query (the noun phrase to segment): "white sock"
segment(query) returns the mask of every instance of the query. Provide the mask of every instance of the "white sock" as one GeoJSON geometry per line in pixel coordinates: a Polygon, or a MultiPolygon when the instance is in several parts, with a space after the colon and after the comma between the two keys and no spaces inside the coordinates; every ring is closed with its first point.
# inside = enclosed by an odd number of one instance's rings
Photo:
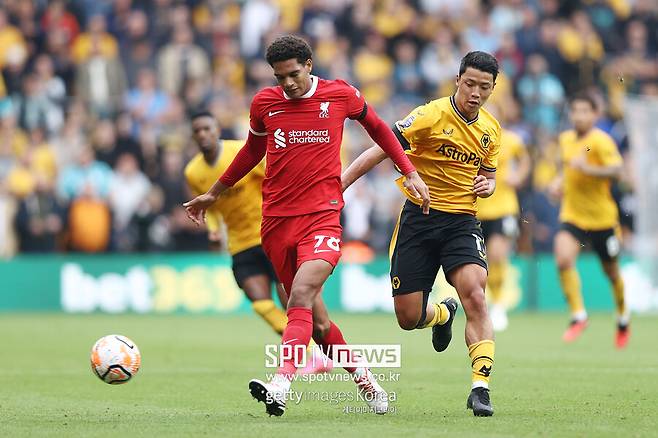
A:
{"type": "Polygon", "coordinates": [[[584,310],[577,312],[572,314],[572,318],[573,320],[581,322],[587,319],[588,316],[586,311],[584,310]]]}
{"type": "Polygon", "coordinates": [[[472,383],[472,389],[478,388],[479,387],[483,388],[488,389],[488,383],[481,380],[477,380],[472,383]]]}
{"type": "Polygon", "coordinates": [[[272,378],[270,382],[271,384],[276,385],[283,389],[284,391],[288,391],[290,389],[291,383],[291,382],[285,375],[276,373],[272,378]]]}

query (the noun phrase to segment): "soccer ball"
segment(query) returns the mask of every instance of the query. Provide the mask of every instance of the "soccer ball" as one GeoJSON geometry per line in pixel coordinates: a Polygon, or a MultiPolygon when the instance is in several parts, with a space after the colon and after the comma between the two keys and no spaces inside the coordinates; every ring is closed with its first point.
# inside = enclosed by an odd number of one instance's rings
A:
{"type": "Polygon", "coordinates": [[[128,382],[139,370],[141,363],[141,355],[139,350],[135,343],[127,337],[119,335],[109,335],[101,338],[93,345],[91,352],[91,367],[93,371],[100,379],[109,384],[122,384],[128,382]]]}

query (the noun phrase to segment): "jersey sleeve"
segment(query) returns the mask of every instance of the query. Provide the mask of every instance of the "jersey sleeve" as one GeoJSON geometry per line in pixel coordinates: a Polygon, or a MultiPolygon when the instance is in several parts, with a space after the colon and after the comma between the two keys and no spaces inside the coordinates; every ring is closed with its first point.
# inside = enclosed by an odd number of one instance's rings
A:
{"type": "Polygon", "coordinates": [[[423,105],[416,108],[405,118],[396,122],[393,127],[393,131],[401,144],[405,151],[414,150],[418,148],[428,147],[434,144],[432,127],[437,121],[436,116],[432,117],[432,113],[427,107],[427,105],[423,105]]]}
{"type": "Polygon", "coordinates": [[[257,136],[266,136],[267,134],[265,125],[263,119],[259,96],[258,93],[252,100],[250,108],[250,124],[249,131],[253,134],[257,136]]]}
{"type": "Polygon", "coordinates": [[[614,166],[619,165],[623,163],[623,159],[614,141],[610,137],[606,135],[602,135],[598,143],[597,154],[600,161],[604,166],[614,166]]]}
{"type": "Polygon", "coordinates": [[[253,174],[261,178],[265,177],[266,162],[265,158],[258,163],[258,165],[250,172],[253,174]]]}
{"type": "Polygon", "coordinates": [[[347,117],[353,120],[361,120],[366,116],[368,109],[365,99],[359,90],[353,86],[341,80],[336,80],[345,86],[345,91],[347,99],[347,117]]]}
{"type": "Polygon", "coordinates": [[[489,143],[488,152],[483,161],[480,167],[483,170],[489,172],[495,172],[497,168],[498,164],[498,158],[500,154],[500,150],[501,146],[500,137],[501,139],[500,131],[497,131],[491,138],[489,143]]]}

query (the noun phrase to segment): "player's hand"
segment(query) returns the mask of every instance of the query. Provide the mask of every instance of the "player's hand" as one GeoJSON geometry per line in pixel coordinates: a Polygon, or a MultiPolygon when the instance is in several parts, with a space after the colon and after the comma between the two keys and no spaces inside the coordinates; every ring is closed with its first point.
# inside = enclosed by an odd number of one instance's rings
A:
{"type": "Polygon", "coordinates": [[[208,208],[215,202],[217,198],[207,193],[204,193],[187,202],[183,204],[186,210],[188,218],[192,220],[197,225],[205,224],[205,213],[208,208]]]}
{"type": "Polygon", "coordinates": [[[570,166],[577,170],[581,171],[585,171],[585,169],[587,165],[586,160],[584,155],[580,155],[575,157],[569,162],[570,166]]]}
{"type": "Polygon", "coordinates": [[[424,181],[420,177],[416,171],[414,171],[404,176],[406,177],[403,183],[406,190],[413,196],[417,199],[422,201],[421,207],[424,214],[429,214],[430,197],[428,188],[424,181]]]}
{"type": "Polygon", "coordinates": [[[483,175],[477,175],[474,179],[473,191],[477,196],[482,197],[489,197],[493,192],[495,185],[491,183],[491,181],[483,175]]]}
{"type": "Polygon", "coordinates": [[[547,193],[550,199],[554,201],[558,201],[562,196],[562,182],[561,178],[557,178],[551,182],[547,187],[547,193]]]}

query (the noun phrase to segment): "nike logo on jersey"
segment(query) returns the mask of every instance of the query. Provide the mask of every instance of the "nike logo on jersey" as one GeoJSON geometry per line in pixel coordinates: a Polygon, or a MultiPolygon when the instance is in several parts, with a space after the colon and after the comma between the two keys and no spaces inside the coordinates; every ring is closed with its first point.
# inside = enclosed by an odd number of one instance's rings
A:
{"type": "Polygon", "coordinates": [[[279,111],[272,111],[268,112],[268,116],[272,117],[273,116],[280,113],[284,112],[286,110],[281,110],[279,111]]]}
{"type": "Polygon", "coordinates": [[[334,250],[324,249],[315,249],[314,252],[316,255],[317,253],[330,252],[334,250]]]}

